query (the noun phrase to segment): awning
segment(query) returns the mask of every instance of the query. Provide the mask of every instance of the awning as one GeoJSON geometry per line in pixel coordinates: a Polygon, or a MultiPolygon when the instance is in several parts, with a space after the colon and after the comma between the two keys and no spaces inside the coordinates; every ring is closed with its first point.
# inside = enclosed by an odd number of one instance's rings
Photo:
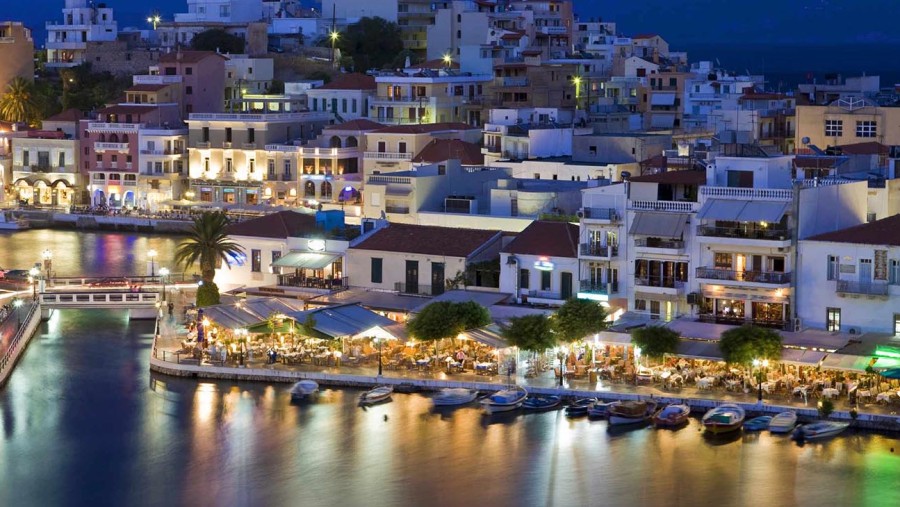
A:
{"type": "Polygon", "coordinates": [[[468,330],[462,333],[467,339],[471,339],[487,345],[491,347],[499,349],[506,348],[510,346],[506,340],[502,337],[500,328],[495,325],[490,325],[486,327],[468,330]]]}
{"type": "Polygon", "coordinates": [[[775,223],[780,222],[791,203],[779,201],[743,201],[723,199],[708,199],[697,214],[697,219],[731,221],[754,222],[762,221],[775,223]]]}
{"type": "Polygon", "coordinates": [[[678,213],[637,212],[629,232],[632,234],[656,237],[679,239],[681,238],[689,220],[689,215],[678,213]]]}
{"type": "Polygon", "coordinates": [[[730,200],[724,199],[708,199],[701,208],[697,215],[698,219],[731,221],[737,221],[740,214],[747,201],[730,200]]]}
{"type": "Polygon", "coordinates": [[[790,349],[783,349],[780,362],[787,364],[791,364],[801,366],[816,366],[826,357],[827,353],[812,350],[790,349]]]}
{"type": "Polygon", "coordinates": [[[821,363],[821,368],[826,369],[847,371],[864,372],[871,361],[871,357],[840,354],[832,353],[827,356],[821,363]]]}
{"type": "Polygon", "coordinates": [[[723,333],[736,327],[736,326],[721,324],[701,322],[691,319],[685,318],[673,320],[665,324],[666,327],[678,333],[683,338],[694,340],[719,341],[723,333]]]}
{"type": "Polygon", "coordinates": [[[651,99],[651,106],[675,106],[676,95],[675,93],[653,93],[651,99]]]}
{"type": "Polygon", "coordinates": [[[670,129],[674,128],[675,116],[671,114],[662,114],[657,112],[653,112],[651,118],[651,128],[664,129],[670,129]]]}
{"type": "Polygon", "coordinates": [[[306,252],[290,252],[272,263],[273,267],[305,268],[310,269],[321,269],[326,267],[335,261],[339,257],[338,255],[306,252]]]}
{"type": "Polygon", "coordinates": [[[722,354],[717,342],[692,340],[680,340],[676,355],[683,358],[719,361],[724,361],[722,354]]]}
{"type": "Polygon", "coordinates": [[[632,338],[630,333],[626,333],[610,331],[603,331],[598,334],[598,341],[603,344],[621,346],[623,345],[628,346],[632,344],[632,338]]]}
{"type": "Polygon", "coordinates": [[[331,338],[360,337],[376,336],[384,337],[388,334],[394,335],[391,326],[396,323],[389,319],[355,304],[326,307],[298,312],[291,312],[287,316],[299,323],[306,323],[310,318],[315,331],[331,338]]]}

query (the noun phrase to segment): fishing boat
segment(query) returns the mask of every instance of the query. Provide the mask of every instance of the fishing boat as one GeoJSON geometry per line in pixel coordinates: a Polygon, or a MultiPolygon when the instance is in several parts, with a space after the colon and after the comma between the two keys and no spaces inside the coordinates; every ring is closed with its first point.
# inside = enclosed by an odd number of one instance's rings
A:
{"type": "Polygon", "coordinates": [[[769,425],[769,431],[772,433],[781,433],[781,434],[790,432],[795,428],[797,420],[797,416],[795,412],[791,411],[786,411],[775,415],[769,425]]]}
{"type": "Polygon", "coordinates": [[[548,410],[556,408],[560,405],[562,398],[556,395],[548,395],[544,396],[528,396],[523,402],[522,407],[526,410],[548,410]]]}
{"type": "Polygon", "coordinates": [[[22,230],[30,228],[30,224],[27,219],[20,217],[16,217],[12,211],[0,211],[0,230],[22,230]]]}
{"type": "Polygon", "coordinates": [[[690,407],[685,404],[670,404],[665,407],[656,414],[652,419],[656,427],[677,427],[687,422],[690,415],[690,407]]]}
{"type": "Polygon", "coordinates": [[[292,401],[298,401],[311,398],[318,393],[319,386],[315,381],[309,380],[301,380],[294,384],[290,390],[290,393],[292,401]]]}
{"type": "Polygon", "coordinates": [[[593,403],[588,410],[588,417],[597,419],[600,418],[606,418],[609,414],[609,408],[616,402],[606,402],[598,401],[593,403]]]}
{"type": "Polygon", "coordinates": [[[707,431],[714,434],[726,433],[740,429],[745,418],[745,411],[740,407],[733,404],[724,404],[708,411],[702,418],[702,422],[707,431]]]}
{"type": "Polygon", "coordinates": [[[609,425],[620,425],[633,424],[643,422],[651,418],[656,411],[657,403],[652,401],[625,401],[614,403],[609,409],[609,425]]]}
{"type": "Polygon", "coordinates": [[[792,439],[798,441],[807,441],[820,440],[832,437],[838,435],[849,427],[849,423],[825,421],[803,425],[796,428],[792,435],[792,439]]]}
{"type": "Polygon", "coordinates": [[[743,427],[745,431],[762,431],[768,428],[770,423],[773,418],[772,416],[759,416],[744,422],[743,427]]]}
{"type": "Polygon", "coordinates": [[[486,414],[491,414],[501,412],[511,411],[520,408],[527,396],[527,392],[523,387],[515,387],[499,391],[482,400],[482,405],[486,414]]]}
{"type": "Polygon", "coordinates": [[[461,388],[446,388],[441,390],[432,398],[432,402],[435,407],[458,406],[467,404],[471,402],[477,397],[478,393],[476,390],[461,388]]]}
{"type": "Polygon", "coordinates": [[[566,417],[580,417],[587,416],[590,408],[593,404],[598,401],[594,398],[578,398],[566,407],[566,417]]]}
{"type": "Polygon", "coordinates": [[[363,393],[360,397],[360,404],[375,404],[390,399],[393,392],[393,386],[380,386],[363,393]]]}

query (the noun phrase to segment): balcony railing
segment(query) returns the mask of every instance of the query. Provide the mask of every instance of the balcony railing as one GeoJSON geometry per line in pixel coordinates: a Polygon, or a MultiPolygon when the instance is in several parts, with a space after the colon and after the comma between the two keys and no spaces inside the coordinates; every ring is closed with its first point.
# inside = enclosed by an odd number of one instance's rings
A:
{"type": "Polygon", "coordinates": [[[195,145],[197,149],[210,149],[211,145],[211,143],[207,141],[203,142],[196,142],[195,145]]]}
{"type": "Polygon", "coordinates": [[[743,271],[710,267],[697,267],[696,272],[696,278],[745,282],[761,283],[781,285],[790,283],[791,279],[791,273],[777,272],[753,271],[743,271]]]}
{"type": "Polygon", "coordinates": [[[720,315],[709,313],[701,313],[698,318],[699,321],[704,322],[722,324],[734,325],[738,326],[748,324],[756,326],[785,330],[787,327],[787,321],[774,319],[752,319],[740,317],[720,315]]]}
{"type": "Polygon", "coordinates": [[[676,289],[684,289],[687,282],[675,280],[673,277],[666,277],[652,276],[650,277],[635,277],[634,281],[636,286],[653,287],[676,289]]]}
{"type": "Polygon", "coordinates": [[[793,198],[793,191],[790,189],[776,189],[754,188],[732,187],[704,186],[700,186],[700,194],[707,197],[741,199],[758,199],[788,201],[793,198]]]}
{"type": "Polygon", "coordinates": [[[735,227],[700,226],[698,229],[698,236],[734,238],[751,239],[777,241],[786,241],[791,239],[791,232],[789,229],[773,228],[735,227]]]}
{"type": "Polygon", "coordinates": [[[618,256],[618,245],[605,245],[590,243],[580,244],[580,251],[581,255],[608,258],[613,258],[618,256]]]}
{"type": "Polygon", "coordinates": [[[114,123],[94,122],[90,122],[88,125],[88,131],[100,130],[105,131],[136,131],[145,124],[139,123],[114,123]]]}
{"type": "Polygon", "coordinates": [[[407,206],[385,206],[385,213],[405,214],[409,214],[410,208],[407,206]]]}
{"type": "Polygon", "coordinates": [[[147,149],[143,149],[139,152],[144,155],[180,155],[184,154],[184,149],[175,149],[157,150],[159,149],[151,150],[147,149]]]}
{"type": "Polygon", "coordinates": [[[629,203],[630,208],[634,210],[645,211],[687,212],[696,212],[698,204],[696,202],[684,201],[649,201],[631,200],[629,203]]]}
{"type": "Polygon", "coordinates": [[[836,292],[840,293],[857,294],[864,295],[881,296],[885,297],[889,295],[889,285],[884,282],[878,282],[872,281],[864,282],[856,281],[838,280],[836,286],[836,292]]]}
{"type": "Polygon", "coordinates": [[[684,241],[680,240],[672,240],[649,237],[651,238],[641,238],[635,239],[635,247],[669,249],[675,249],[677,250],[684,249],[684,241]]]}
{"type": "Polygon", "coordinates": [[[441,294],[445,291],[443,285],[436,286],[428,285],[424,285],[408,284],[404,282],[395,282],[395,291],[400,294],[413,295],[432,296],[441,294]]]}
{"type": "Polygon", "coordinates": [[[386,152],[374,152],[368,151],[364,153],[364,159],[370,159],[390,161],[407,161],[412,159],[412,153],[386,152]]]}
{"type": "Polygon", "coordinates": [[[587,219],[607,220],[612,221],[618,220],[619,218],[617,211],[613,208],[606,208],[586,207],[582,209],[583,217],[587,219]]]}
{"type": "Polygon", "coordinates": [[[309,288],[331,290],[342,290],[349,287],[349,277],[337,278],[322,278],[299,276],[295,274],[277,275],[278,286],[309,288]]]}
{"type": "Polygon", "coordinates": [[[501,83],[502,87],[527,87],[529,82],[527,77],[503,77],[501,83]]]}
{"type": "Polygon", "coordinates": [[[579,287],[581,292],[596,294],[610,295],[618,293],[619,289],[618,283],[605,283],[598,281],[587,279],[589,280],[581,280],[579,287]]]}
{"type": "Polygon", "coordinates": [[[99,152],[110,151],[119,151],[123,152],[128,151],[129,145],[128,143],[97,142],[95,142],[94,147],[95,151],[99,152]]]}

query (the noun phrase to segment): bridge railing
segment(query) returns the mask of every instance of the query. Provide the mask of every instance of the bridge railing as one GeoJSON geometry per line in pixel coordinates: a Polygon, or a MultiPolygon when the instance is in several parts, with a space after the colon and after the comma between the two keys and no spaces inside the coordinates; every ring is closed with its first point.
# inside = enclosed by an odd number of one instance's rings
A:
{"type": "Polygon", "coordinates": [[[15,322],[15,329],[6,349],[0,357],[0,386],[4,383],[20,352],[21,347],[25,345],[30,337],[34,327],[32,323],[35,313],[39,311],[39,305],[31,302],[26,313],[24,308],[17,308],[3,324],[10,325],[15,322]],[[23,314],[17,312],[24,312],[24,317],[20,316],[23,314]]]}
{"type": "MultiPolygon", "coordinates": [[[[159,275],[154,276],[144,275],[119,275],[117,276],[53,276],[47,280],[47,287],[51,288],[61,286],[88,286],[102,288],[109,288],[126,287],[137,285],[161,285],[164,279],[159,275]]],[[[165,277],[165,284],[194,283],[199,276],[192,273],[171,273],[165,277]]]]}
{"type": "Polygon", "coordinates": [[[54,307],[62,307],[69,306],[73,307],[120,306],[152,306],[161,300],[161,294],[157,291],[140,290],[142,291],[96,292],[44,292],[39,295],[41,304],[54,307]]]}

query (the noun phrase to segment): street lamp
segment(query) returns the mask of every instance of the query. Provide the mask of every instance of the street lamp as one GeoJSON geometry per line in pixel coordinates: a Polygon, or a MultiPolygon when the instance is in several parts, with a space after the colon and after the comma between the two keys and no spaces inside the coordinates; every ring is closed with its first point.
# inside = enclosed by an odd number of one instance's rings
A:
{"type": "Polygon", "coordinates": [[[21,316],[19,310],[22,305],[23,305],[23,301],[22,300],[17,298],[13,302],[13,307],[14,307],[17,318],[17,329],[22,326],[21,325],[21,316]]]}
{"type": "Polygon", "coordinates": [[[244,329],[235,329],[234,332],[235,336],[238,341],[239,345],[239,366],[244,367],[244,342],[248,334],[248,330],[244,329]]]}
{"type": "Polygon", "coordinates": [[[168,268],[162,266],[159,273],[160,274],[162,287],[162,301],[165,302],[166,300],[166,289],[165,284],[166,286],[167,277],[170,273],[168,268]]]}
{"type": "Polygon", "coordinates": [[[52,258],[53,255],[51,249],[45,249],[42,253],[43,262],[44,266],[44,270],[46,273],[46,278],[51,278],[52,258]]]}
{"type": "Polygon", "coordinates": [[[563,387],[564,367],[564,359],[567,357],[563,349],[560,349],[557,353],[557,358],[559,361],[560,366],[559,371],[559,387],[563,387]]]}
{"type": "Polygon", "coordinates": [[[157,251],[154,249],[152,249],[147,252],[148,259],[149,257],[151,264],[151,277],[155,277],[155,258],[157,255],[157,251]]]}
{"type": "Polygon", "coordinates": [[[329,35],[331,42],[332,50],[331,54],[332,66],[335,62],[335,49],[336,43],[340,36],[340,33],[333,28],[329,35]]]}
{"type": "Polygon", "coordinates": [[[573,83],[575,87],[575,101],[576,99],[575,109],[578,110],[578,106],[580,97],[580,89],[582,80],[580,76],[575,76],[573,79],[573,83]]]}
{"type": "Polygon", "coordinates": [[[378,377],[382,377],[382,344],[383,340],[379,337],[377,337],[374,339],[378,347],[378,377]]]}
{"type": "Polygon", "coordinates": [[[453,62],[451,54],[448,53],[443,55],[442,59],[444,64],[446,65],[448,70],[452,67],[452,62],[453,62]]]}
{"type": "Polygon", "coordinates": [[[758,369],[757,375],[758,379],[758,401],[761,405],[763,399],[762,394],[762,385],[763,373],[764,369],[768,367],[769,363],[767,359],[762,360],[754,359],[752,365],[758,369]]]}
{"type": "Polygon", "coordinates": [[[36,300],[37,294],[37,288],[38,278],[40,274],[40,270],[36,267],[32,267],[29,271],[29,280],[33,287],[33,300],[36,300]]]}
{"type": "Polygon", "coordinates": [[[154,32],[157,28],[158,23],[160,23],[161,19],[161,17],[157,14],[147,18],[147,22],[152,24],[152,25],[154,32]]]}

